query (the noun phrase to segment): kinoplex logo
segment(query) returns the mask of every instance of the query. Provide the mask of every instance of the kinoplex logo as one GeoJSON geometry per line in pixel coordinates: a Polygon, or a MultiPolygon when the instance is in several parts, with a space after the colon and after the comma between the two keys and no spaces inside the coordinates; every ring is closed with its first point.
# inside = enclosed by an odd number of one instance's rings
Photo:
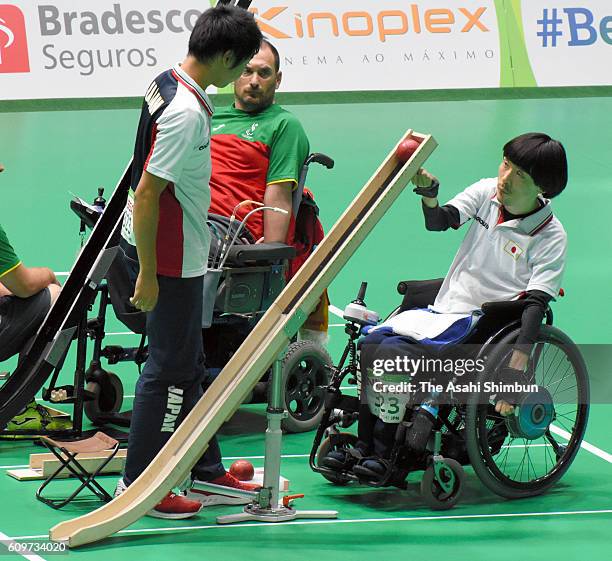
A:
{"type": "Polygon", "coordinates": [[[355,11],[336,13],[325,11],[292,13],[292,18],[283,13],[289,8],[284,6],[273,7],[261,12],[256,8],[251,8],[263,33],[278,39],[303,38],[314,38],[325,35],[357,37],[377,36],[381,42],[385,42],[391,36],[401,36],[411,33],[420,34],[424,33],[439,34],[481,32],[489,32],[487,25],[482,21],[488,7],[481,7],[469,9],[464,7],[423,9],[417,4],[410,4],[405,10],[355,11]]]}
{"type": "Polygon", "coordinates": [[[0,73],[24,73],[30,71],[27,41],[24,16],[20,9],[12,5],[0,5],[0,73]]]}

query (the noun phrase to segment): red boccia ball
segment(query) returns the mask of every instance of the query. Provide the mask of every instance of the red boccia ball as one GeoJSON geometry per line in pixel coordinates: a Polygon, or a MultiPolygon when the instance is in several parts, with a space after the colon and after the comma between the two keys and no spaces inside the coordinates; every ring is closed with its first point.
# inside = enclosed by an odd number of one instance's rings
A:
{"type": "Polygon", "coordinates": [[[244,460],[237,460],[231,464],[229,472],[240,481],[249,481],[253,479],[254,475],[254,468],[251,462],[244,460]]]}
{"type": "Polygon", "coordinates": [[[407,162],[420,145],[420,143],[412,138],[410,138],[401,142],[396,150],[396,157],[402,162],[407,162]]]}

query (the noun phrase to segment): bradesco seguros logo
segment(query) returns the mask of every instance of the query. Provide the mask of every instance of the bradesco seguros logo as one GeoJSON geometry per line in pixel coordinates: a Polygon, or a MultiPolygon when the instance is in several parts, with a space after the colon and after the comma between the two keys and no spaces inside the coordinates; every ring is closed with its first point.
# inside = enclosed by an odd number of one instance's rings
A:
{"type": "Polygon", "coordinates": [[[30,71],[26,32],[24,16],[20,9],[12,5],[0,5],[0,73],[22,73],[30,71]]]}
{"type": "Polygon", "coordinates": [[[375,36],[382,42],[386,42],[389,36],[399,36],[415,33],[447,34],[455,32],[468,33],[473,31],[490,32],[482,20],[488,8],[486,6],[468,9],[463,7],[422,9],[418,4],[412,3],[402,10],[360,11],[331,12],[325,11],[287,13],[288,6],[276,6],[261,12],[258,8],[251,8],[263,33],[277,39],[306,38],[313,39],[322,36],[368,37],[375,36]]]}

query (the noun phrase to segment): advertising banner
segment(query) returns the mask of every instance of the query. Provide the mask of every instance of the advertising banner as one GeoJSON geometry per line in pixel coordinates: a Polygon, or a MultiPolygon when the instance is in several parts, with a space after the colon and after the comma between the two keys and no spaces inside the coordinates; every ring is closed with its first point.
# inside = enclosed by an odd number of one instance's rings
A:
{"type": "MultiPolygon", "coordinates": [[[[595,0],[546,0],[535,2],[524,0],[335,0],[254,0],[251,8],[264,34],[279,48],[284,75],[283,92],[305,92],[491,88],[521,86],[593,85],[612,84],[612,10],[608,3],[595,0]]],[[[140,97],[153,77],[185,57],[189,35],[200,13],[217,1],[109,0],[11,0],[10,4],[0,4],[0,100],[27,99],[140,97]]]]}
{"type": "Polygon", "coordinates": [[[522,0],[522,2],[513,2],[514,6],[522,10],[522,20],[525,33],[526,52],[533,76],[533,81],[529,80],[529,69],[525,68],[517,85],[538,86],[612,85],[612,2],[599,0],[584,1],[568,0],[544,0],[536,2],[529,0],[522,0]]]}

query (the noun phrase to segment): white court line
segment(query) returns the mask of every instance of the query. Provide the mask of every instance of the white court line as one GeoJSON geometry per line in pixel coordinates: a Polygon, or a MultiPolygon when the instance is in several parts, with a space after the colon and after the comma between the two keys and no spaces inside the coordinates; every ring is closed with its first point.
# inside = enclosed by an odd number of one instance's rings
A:
{"type": "MultiPolygon", "coordinates": [[[[328,519],[291,521],[274,524],[263,522],[230,525],[210,525],[162,528],[129,529],[119,531],[116,535],[175,532],[189,530],[202,530],[265,527],[277,527],[298,525],[349,524],[429,521],[442,520],[457,520],[538,517],[582,515],[607,514],[612,514],[612,508],[604,510],[568,511],[538,512],[514,513],[486,514],[427,516],[358,519],[328,519]]],[[[22,536],[12,538],[16,540],[22,540],[44,538],[48,538],[47,534],[42,535],[22,536]]]]}
{"type": "MultiPolygon", "coordinates": [[[[30,561],[45,561],[45,559],[36,554],[32,554],[15,550],[9,551],[30,561]]],[[[17,545],[15,538],[12,538],[1,532],[0,533],[0,539],[8,551],[10,543],[17,545]]],[[[42,538],[48,539],[48,535],[39,536],[42,538]]]]}
{"type": "MultiPolygon", "coordinates": [[[[581,447],[600,458],[612,464],[612,455],[597,447],[583,440],[581,444],[581,447]]],[[[571,438],[571,434],[568,432],[552,424],[551,423],[550,428],[551,432],[569,441],[571,438]]]]}
{"type": "MultiPolygon", "coordinates": [[[[223,460],[230,461],[228,460],[246,459],[250,460],[265,459],[265,455],[257,455],[253,456],[243,456],[223,457],[223,460]]],[[[287,454],[281,456],[281,459],[290,459],[309,458],[310,454],[287,454]]],[[[29,467],[29,463],[28,465],[10,465],[0,466],[0,469],[7,469],[24,468],[29,467]]]]}
{"type": "Polygon", "coordinates": [[[342,319],[344,319],[343,316],[343,310],[342,310],[331,304],[330,304],[328,308],[331,313],[336,316],[342,319]]]}
{"type": "MultiPolygon", "coordinates": [[[[253,460],[261,460],[265,459],[265,455],[255,455],[251,456],[223,456],[224,461],[231,461],[240,459],[253,460]]],[[[287,454],[281,455],[281,459],[298,459],[309,458],[311,454],[287,454]]],[[[29,467],[29,465],[10,465],[0,466],[0,469],[12,469],[29,467]]],[[[507,446],[502,446],[502,448],[524,448],[526,445],[519,444],[515,445],[507,446]]],[[[531,444],[526,447],[541,447],[550,446],[549,444],[531,444]]]]}
{"type": "MultiPolygon", "coordinates": [[[[339,389],[344,390],[355,390],[357,389],[356,386],[349,386],[347,387],[342,387],[339,389]]],[[[134,398],[135,396],[136,395],[128,394],[124,394],[123,398],[134,398]]]]}

